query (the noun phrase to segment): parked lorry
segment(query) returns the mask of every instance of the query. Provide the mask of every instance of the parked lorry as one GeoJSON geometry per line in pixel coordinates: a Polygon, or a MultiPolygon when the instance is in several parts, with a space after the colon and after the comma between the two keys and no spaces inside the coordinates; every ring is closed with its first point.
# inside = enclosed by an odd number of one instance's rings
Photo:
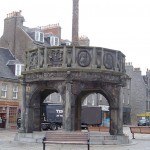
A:
{"type": "Polygon", "coordinates": [[[82,106],[81,117],[81,125],[82,129],[87,129],[88,126],[97,126],[101,125],[102,121],[102,112],[101,107],[97,106],[82,106]]]}
{"type": "MultiPolygon", "coordinates": [[[[41,129],[44,130],[48,130],[48,129],[52,130],[56,130],[63,125],[63,106],[62,104],[44,103],[43,102],[41,113],[42,120],[41,121],[41,129]]],[[[90,126],[94,126],[101,125],[102,121],[102,112],[101,107],[95,106],[82,106],[81,117],[81,128],[84,129],[86,129],[90,124],[90,126]]]]}
{"type": "Polygon", "coordinates": [[[44,130],[49,130],[47,129],[53,130],[57,130],[59,126],[60,127],[62,126],[63,118],[63,108],[62,104],[45,103],[43,103],[41,111],[41,129],[44,130]]]}

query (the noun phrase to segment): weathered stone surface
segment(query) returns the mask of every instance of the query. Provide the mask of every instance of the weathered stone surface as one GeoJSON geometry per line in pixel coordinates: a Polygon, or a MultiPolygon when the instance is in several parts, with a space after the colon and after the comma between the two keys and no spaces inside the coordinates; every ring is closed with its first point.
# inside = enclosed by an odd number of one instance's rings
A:
{"type": "Polygon", "coordinates": [[[111,119],[110,128],[110,134],[115,135],[119,135],[123,134],[122,129],[122,112],[121,97],[120,95],[122,87],[126,84],[125,65],[125,56],[121,52],[108,49],[99,48],[93,47],[62,47],[50,48],[50,47],[39,49],[35,49],[27,52],[26,55],[26,69],[23,74],[24,82],[24,91],[26,96],[24,96],[24,107],[25,109],[23,117],[24,123],[24,131],[27,132],[37,131],[40,130],[40,107],[45,98],[50,94],[54,92],[59,92],[63,100],[64,109],[63,120],[63,129],[69,131],[80,130],[81,116],[81,105],[85,97],[91,93],[100,93],[106,97],[110,107],[110,115],[111,119]]]}

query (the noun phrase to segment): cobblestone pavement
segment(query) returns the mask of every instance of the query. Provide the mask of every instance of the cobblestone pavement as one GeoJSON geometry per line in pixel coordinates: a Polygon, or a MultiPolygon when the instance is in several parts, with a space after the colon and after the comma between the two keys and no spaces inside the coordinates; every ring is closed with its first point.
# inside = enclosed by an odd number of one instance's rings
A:
{"type": "MultiPolygon", "coordinates": [[[[135,138],[137,139],[132,139],[132,135],[130,132],[129,127],[124,127],[124,134],[126,134],[129,136],[130,142],[129,144],[123,145],[108,145],[90,146],[90,150],[144,150],[150,150],[150,134],[135,134],[135,138]]],[[[2,130],[1,128],[0,133],[0,150],[42,150],[42,143],[26,143],[22,142],[14,141],[14,138],[17,132],[17,130],[2,130]]],[[[87,150],[87,147],[83,145],[84,146],[78,145],[61,145],[57,144],[59,145],[50,145],[46,146],[46,150],[87,150]]]]}

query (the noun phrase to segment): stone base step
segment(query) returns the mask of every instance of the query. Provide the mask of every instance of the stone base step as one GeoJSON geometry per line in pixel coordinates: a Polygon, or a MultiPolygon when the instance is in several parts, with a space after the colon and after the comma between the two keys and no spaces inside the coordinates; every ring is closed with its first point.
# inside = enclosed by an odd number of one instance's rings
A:
{"type": "MultiPolygon", "coordinates": [[[[100,133],[88,133],[90,134],[89,138],[90,136],[90,144],[93,145],[111,145],[124,144],[128,144],[129,142],[129,137],[126,135],[115,135],[103,134],[103,135],[100,133]]],[[[45,135],[45,132],[35,132],[33,133],[17,133],[14,140],[17,141],[35,143],[42,143],[42,141],[45,135]]]]}
{"type": "Polygon", "coordinates": [[[45,132],[36,132],[32,133],[17,133],[14,139],[16,141],[26,142],[35,143],[42,143],[42,141],[45,135],[45,132]]]}
{"type": "Polygon", "coordinates": [[[90,132],[90,144],[106,145],[111,145],[124,144],[128,144],[129,142],[129,137],[126,135],[114,135],[106,134],[102,134],[98,132],[96,133],[92,132],[91,134],[90,132]]]}
{"type": "Polygon", "coordinates": [[[117,140],[102,140],[100,141],[96,140],[94,141],[90,141],[90,145],[113,145],[122,144],[117,140]]]}

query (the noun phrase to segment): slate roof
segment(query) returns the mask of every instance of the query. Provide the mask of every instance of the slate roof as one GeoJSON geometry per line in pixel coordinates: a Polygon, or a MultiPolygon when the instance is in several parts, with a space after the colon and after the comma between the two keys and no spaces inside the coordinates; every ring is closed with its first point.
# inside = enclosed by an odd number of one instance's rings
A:
{"type": "Polygon", "coordinates": [[[26,32],[34,42],[33,43],[40,46],[49,46],[51,45],[47,42],[47,38],[44,37],[44,43],[41,43],[37,41],[35,41],[35,34],[34,36],[35,33],[33,32],[37,31],[41,31],[42,33],[41,29],[37,28],[31,28],[23,26],[22,29],[22,31],[23,29],[25,33],[26,32]]]}
{"type": "Polygon", "coordinates": [[[16,75],[15,77],[15,75],[11,70],[7,64],[8,64],[9,60],[13,61],[14,63],[15,59],[14,56],[12,54],[9,50],[10,49],[0,48],[0,78],[11,79],[18,79],[16,75]]]}

